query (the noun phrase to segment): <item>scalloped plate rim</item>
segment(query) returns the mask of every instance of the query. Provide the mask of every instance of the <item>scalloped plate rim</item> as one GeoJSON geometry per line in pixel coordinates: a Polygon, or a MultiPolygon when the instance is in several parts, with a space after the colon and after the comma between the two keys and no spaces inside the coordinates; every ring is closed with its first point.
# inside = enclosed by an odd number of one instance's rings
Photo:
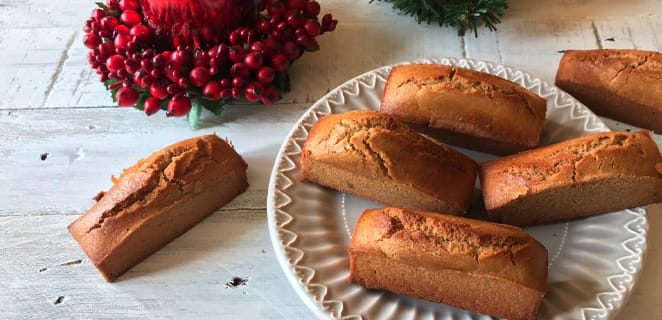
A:
{"type": "MultiPolygon", "coordinates": [[[[300,116],[289,131],[276,156],[268,185],[267,204],[267,220],[272,244],[278,261],[292,287],[306,305],[318,318],[335,319],[332,313],[324,309],[323,303],[328,300],[317,301],[307,289],[302,280],[295,272],[295,267],[300,265],[289,263],[286,248],[282,243],[282,239],[279,234],[280,227],[277,222],[275,191],[278,178],[281,172],[280,167],[288,147],[294,140],[294,135],[309,117],[332,96],[343,92],[344,88],[355,82],[360,86],[360,80],[368,76],[399,65],[418,63],[429,63],[450,64],[439,62],[445,60],[451,61],[450,65],[461,66],[461,62],[472,67],[481,63],[492,67],[492,69],[503,68],[512,73],[519,73],[523,76],[538,82],[540,86],[556,91],[556,95],[571,100],[584,111],[588,113],[587,117],[597,119],[604,132],[609,130],[605,124],[586,107],[565,91],[538,78],[533,76],[529,73],[514,67],[487,61],[466,58],[445,57],[432,59],[419,59],[382,66],[360,74],[346,81],[330,91],[318,100],[300,116]]],[[[607,318],[612,320],[627,302],[635,286],[641,275],[641,270],[645,262],[648,242],[647,235],[649,227],[645,207],[631,209],[635,211],[640,211],[638,217],[627,221],[628,223],[640,218],[644,219],[639,233],[630,232],[637,235],[619,243],[621,248],[625,242],[635,239],[642,238],[641,252],[638,256],[641,261],[638,268],[633,272],[625,274],[632,277],[630,290],[626,288],[624,292],[615,292],[623,295],[616,307],[607,308],[597,296],[601,294],[614,292],[601,292],[596,295],[596,299],[603,308],[597,310],[607,313],[607,318]]],[[[597,308],[581,308],[582,317],[586,318],[586,310],[592,310],[597,308]]],[[[607,275],[607,282],[610,277],[623,275],[623,274],[607,275]]],[[[314,284],[326,287],[324,284],[312,283],[309,280],[308,285],[314,284]]],[[[351,317],[354,315],[342,316],[342,309],[339,318],[351,317]]],[[[631,256],[621,256],[619,259],[633,257],[631,256]]],[[[301,249],[290,247],[305,254],[301,249]]],[[[307,266],[301,266],[310,269],[314,269],[307,266]]],[[[286,230],[292,233],[297,234],[292,231],[286,230]]],[[[296,218],[292,217],[292,221],[296,218]]]]}

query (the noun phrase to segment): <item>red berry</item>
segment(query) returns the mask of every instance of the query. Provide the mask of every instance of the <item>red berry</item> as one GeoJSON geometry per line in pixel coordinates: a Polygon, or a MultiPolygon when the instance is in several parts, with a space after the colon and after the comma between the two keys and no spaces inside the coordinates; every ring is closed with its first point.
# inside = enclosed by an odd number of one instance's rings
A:
{"type": "Polygon", "coordinates": [[[121,85],[122,87],[123,82],[121,81],[117,81],[119,82],[115,82],[109,85],[109,89],[113,90],[119,88],[121,85]]]}
{"type": "Polygon", "coordinates": [[[164,56],[161,54],[156,54],[152,59],[152,63],[155,69],[161,69],[165,67],[168,59],[164,56]]]}
{"type": "Polygon", "coordinates": [[[283,31],[281,36],[281,40],[285,42],[288,41],[292,40],[293,34],[292,28],[287,30],[283,31]]]}
{"type": "Polygon", "coordinates": [[[309,1],[308,3],[307,1],[303,10],[304,15],[310,17],[317,17],[319,14],[321,9],[320,8],[320,4],[316,1],[309,1]]]}
{"type": "Polygon", "coordinates": [[[104,42],[98,46],[99,54],[104,57],[108,57],[114,54],[115,53],[115,49],[113,43],[111,42],[104,42]]]}
{"type": "Polygon", "coordinates": [[[141,60],[140,64],[142,69],[148,72],[150,72],[152,71],[154,67],[151,59],[145,58],[141,60]]]}
{"type": "Polygon", "coordinates": [[[125,58],[123,56],[119,55],[113,55],[106,60],[106,66],[109,71],[114,72],[124,69],[125,65],[124,62],[125,58]]]}
{"type": "Polygon", "coordinates": [[[142,22],[142,18],[138,12],[133,10],[126,10],[121,14],[120,19],[121,21],[130,26],[133,26],[138,24],[142,22]]]}
{"type": "Polygon", "coordinates": [[[300,27],[305,23],[305,19],[301,13],[300,11],[294,10],[290,10],[286,13],[285,18],[285,20],[290,27],[295,28],[295,29],[300,27]]]}
{"type": "Polygon", "coordinates": [[[239,31],[234,31],[230,33],[229,38],[230,43],[234,45],[242,45],[244,41],[244,40],[239,31]]]}
{"type": "Polygon", "coordinates": [[[101,27],[106,31],[113,32],[116,27],[117,27],[119,23],[115,17],[111,16],[106,16],[100,20],[101,27]]]}
{"type": "Polygon", "coordinates": [[[203,89],[203,95],[209,100],[213,101],[217,100],[221,98],[220,95],[222,88],[218,81],[212,81],[208,83],[207,83],[203,89]]]}
{"type": "Polygon", "coordinates": [[[303,10],[305,6],[306,2],[306,0],[288,0],[287,3],[288,8],[293,9],[299,10],[303,10]]]}
{"type": "Polygon", "coordinates": [[[263,53],[264,46],[263,45],[261,41],[256,41],[252,43],[251,43],[250,47],[250,51],[254,52],[258,52],[263,53]]]}
{"type": "Polygon", "coordinates": [[[232,98],[232,90],[230,89],[225,89],[221,91],[220,96],[221,99],[227,99],[232,98]]]}
{"type": "Polygon", "coordinates": [[[261,53],[257,52],[251,52],[246,55],[246,56],[244,60],[245,64],[251,69],[256,70],[260,68],[262,66],[263,62],[263,56],[261,53]]]}
{"type": "Polygon", "coordinates": [[[227,58],[228,52],[228,48],[230,47],[224,43],[223,43],[216,46],[215,46],[208,50],[208,55],[212,58],[220,59],[220,64],[224,63],[227,58]]]}
{"type": "Polygon", "coordinates": [[[173,95],[178,93],[182,90],[181,89],[178,85],[173,83],[174,84],[169,84],[166,88],[166,89],[169,94],[173,94],[173,95]]]}
{"type": "Polygon", "coordinates": [[[234,45],[229,48],[228,57],[231,61],[235,62],[239,62],[244,60],[246,53],[242,46],[234,45]]]}
{"type": "Polygon", "coordinates": [[[150,86],[150,92],[151,96],[159,99],[163,99],[167,97],[169,94],[164,84],[158,81],[154,81],[150,86]]]}
{"type": "Polygon", "coordinates": [[[263,55],[266,57],[271,57],[281,51],[281,43],[277,40],[273,38],[267,38],[262,41],[263,49],[263,55]]]}
{"type": "Polygon", "coordinates": [[[257,80],[261,82],[266,84],[270,83],[274,80],[275,76],[275,72],[272,67],[265,66],[261,68],[260,68],[257,73],[257,80]]]}
{"type": "Polygon", "coordinates": [[[224,88],[231,88],[233,86],[232,81],[232,80],[228,78],[224,78],[220,80],[220,85],[224,88]]]}
{"type": "Polygon", "coordinates": [[[185,90],[189,88],[191,83],[187,78],[182,77],[177,80],[177,85],[181,88],[185,90]]]}
{"type": "Polygon", "coordinates": [[[123,11],[131,10],[136,11],[137,11],[140,9],[138,1],[134,0],[120,0],[119,3],[119,8],[123,11]]]}
{"type": "Polygon", "coordinates": [[[112,37],[112,31],[102,30],[98,32],[99,37],[104,38],[108,38],[112,37]]]}
{"type": "Polygon", "coordinates": [[[133,85],[133,81],[131,79],[127,78],[128,79],[124,79],[122,82],[123,87],[131,87],[133,85]]]}
{"type": "Polygon", "coordinates": [[[168,79],[174,82],[176,82],[181,76],[178,70],[173,68],[166,70],[165,74],[168,79]]]}
{"type": "Polygon", "coordinates": [[[117,25],[114,30],[114,33],[117,34],[130,34],[130,29],[128,26],[124,25],[117,25]]]}
{"type": "Polygon", "coordinates": [[[113,43],[116,49],[120,49],[125,50],[129,47],[129,44],[132,40],[130,35],[126,34],[119,34],[115,36],[113,43]]]}
{"type": "Polygon", "coordinates": [[[234,99],[238,99],[240,98],[242,94],[242,90],[239,88],[235,88],[237,87],[231,89],[232,98],[233,97],[234,99]]]}
{"type": "Polygon", "coordinates": [[[243,86],[245,82],[244,79],[245,78],[238,77],[234,77],[232,80],[232,84],[234,88],[238,88],[243,86]]]}
{"type": "Polygon", "coordinates": [[[299,45],[303,47],[307,50],[312,51],[319,49],[319,45],[315,39],[304,35],[297,37],[296,42],[299,45]]]}
{"type": "Polygon", "coordinates": [[[210,78],[210,76],[209,69],[208,69],[204,67],[194,67],[196,68],[192,69],[189,76],[192,84],[197,87],[201,87],[206,85],[210,78]]]}
{"type": "Polygon", "coordinates": [[[210,75],[214,76],[219,74],[221,70],[220,69],[220,68],[216,66],[213,66],[209,68],[209,71],[210,75]]]}
{"type": "Polygon", "coordinates": [[[296,59],[300,56],[301,51],[299,47],[295,42],[290,41],[286,43],[285,43],[283,47],[282,53],[286,55],[289,60],[292,61],[296,59]]]}
{"type": "Polygon", "coordinates": [[[129,74],[133,74],[137,71],[140,70],[140,64],[134,60],[128,59],[126,59],[124,63],[125,65],[125,69],[129,74]]]}
{"type": "Polygon", "coordinates": [[[267,86],[264,90],[261,98],[261,102],[265,105],[270,106],[276,103],[279,98],[279,93],[277,89],[273,86],[267,86]]]}
{"type": "Polygon", "coordinates": [[[238,29],[239,34],[242,39],[246,39],[248,37],[249,29],[247,28],[242,28],[238,29]]]}
{"type": "Polygon", "coordinates": [[[137,102],[139,97],[139,93],[131,87],[121,87],[117,92],[115,96],[116,100],[118,101],[118,105],[122,107],[129,107],[134,106],[137,102]]]}
{"type": "Polygon", "coordinates": [[[145,113],[149,116],[153,115],[159,111],[161,107],[161,103],[160,99],[153,97],[149,97],[145,102],[143,106],[143,109],[145,113]]]}
{"type": "Polygon", "coordinates": [[[101,43],[101,38],[95,34],[91,33],[89,33],[84,36],[84,44],[87,48],[92,49],[94,49],[98,47],[101,43]]]}
{"type": "Polygon", "coordinates": [[[323,16],[322,21],[322,29],[325,33],[327,31],[331,31],[335,30],[338,21],[333,19],[332,14],[328,13],[323,16]]]}
{"type": "Polygon", "coordinates": [[[289,26],[287,22],[283,21],[276,25],[275,29],[282,32],[282,31],[287,29],[289,26]]]}
{"type": "Polygon", "coordinates": [[[97,63],[96,59],[96,55],[95,57],[94,52],[90,51],[91,52],[88,52],[87,58],[89,63],[92,64],[93,64],[97,63]]]}
{"type": "Polygon", "coordinates": [[[289,59],[283,54],[276,54],[271,60],[271,65],[275,71],[281,72],[286,71],[289,66],[289,59]]]}
{"type": "Polygon", "coordinates": [[[143,41],[147,39],[151,36],[151,30],[150,28],[143,24],[137,24],[131,28],[129,34],[135,37],[141,41],[143,41]]]}
{"type": "Polygon", "coordinates": [[[283,14],[273,15],[271,15],[269,21],[272,26],[272,28],[276,25],[281,21],[283,20],[284,11],[283,14]]]}
{"type": "Polygon", "coordinates": [[[263,93],[263,86],[261,83],[257,82],[250,82],[246,87],[244,93],[245,98],[249,101],[251,102],[255,102],[259,101],[263,93]]]}
{"type": "Polygon", "coordinates": [[[141,57],[145,59],[150,59],[154,57],[154,50],[152,49],[148,49],[144,50],[141,57]]]}
{"type": "Polygon", "coordinates": [[[287,9],[284,3],[278,0],[274,0],[267,8],[268,14],[273,17],[273,16],[282,15],[285,13],[287,9]]]}
{"type": "Polygon", "coordinates": [[[216,63],[212,64],[208,52],[199,50],[195,52],[193,60],[194,66],[201,66],[203,67],[215,65],[215,64],[216,63]]]}
{"type": "Polygon", "coordinates": [[[143,70],[139,70],[134,73],[133,79],[136,85],[142,88],[146,88],[153,80],[153,79],[149,74],[149,73],[143,70]]]}
{"type": "Polygon", "coordinates": [[[171,117],[173,116],[178,117],[184,116],[189,113],[192,107],[191,100],[182,93],[178,93],[173,96],[169,101],[167,105],[167,109],[166,116],[171,117]]]}
{"type": "Polygon", "coordinates": [[[330,20],[332,21],[327,24],[323,25],[323,27],[322,27],[324,32],[329,32],[335,30],[338,22],[337,20],[330,20]]]}
{"type": "Polygon", "coordinates": [[[321,25],[315,20],[307,20],[304,24],[303,26],[308,36],[314,37],[320,34],[321,32],[321,25]]]}
{"type": "Polygon", "coordinates": [[[324,15],[322,19],[322,25],[326,25],[330,23],[333,19],[332,14],[328,13],[324,15]]]}
{"type": "Polygon", "coordinates": [[[269,20],[264,19],[260,19],[257,23],[257,30],[263,33],[268,33],[272,31],[272,25],[269,21],[269,20]]]}
{"type": "Polygon", "coordinates": [[[126,69],[120,69],[116,71],[117,77],[120,79],[125,79],[128,75],[126,71],[124,70],[126,69]]]}
{"type": "Polygon", "coordinates": [[[189,65],[191,61],[191,58],[188,52],[183,50],[176,50],[171,54],[170,58],[174,65],[178,67],[184,67],[189,65]]]}
{"type": "Polygon", "coordinates": [[[236,77],[244,78],[248,78],[250,74],[250,70],[248,66],[244,63],[239,62],[235,63],[231,66],[230,71],[231,76],[236,77]]]}
{"type": "Polygon", "coordinates": [[[259,12],[265,10],[268,3],[269,1],[269,3],[272,1],[260,0],[259,0],[257,4],[257,11],[259,12]]]}
{"type": "Polygon", "coordinates": [[[100,21],[102,18],[106,16],[105,12],[101,9],[98,8],[93,10],[91,15],[92,19],[96,21],[100,21]]]}

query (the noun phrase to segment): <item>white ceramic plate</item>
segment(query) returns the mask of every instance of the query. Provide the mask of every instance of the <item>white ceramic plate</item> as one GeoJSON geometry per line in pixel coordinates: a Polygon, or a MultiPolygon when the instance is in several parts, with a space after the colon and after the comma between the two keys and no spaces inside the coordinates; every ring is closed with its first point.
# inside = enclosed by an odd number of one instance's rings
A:
{"type": "MultiPolygon", "coordinates": [[[[378,290],[371,290],[348,284],[348,259],[347,247],[357,219],[364,209],[384,206],[300,180],[300,152],[310,127],[323,115],[358,109],[378,109],[386,77],[393,66],[386,66],[358,76],[332,91],[313,105],[299,120],[285,140],[276,159],[268,190],[268,220],[271,237],[278,259],[295,290],[318,317],[349,319],[487,319],[491,318],[455,308],[378,290]]],[[[549,252],[549,272],[548,291],[540,310],[539,319],[611,319],[626,302],[638,277],[646,247],[647,221],[645,211],[640,208],[616,212],[580,220],[526,228],[524,229],[545,245],[549,252]]],[[[561,90],[526,73],[509,67],[480,61],[461,59],[418,60],[417,63],[436,63],[459,66],[493,74],[513,81],[531,90],[547,100],[547,123],[544,130],[542,144],[547,144],[599,131],[609,131],[603,122],[586,108],[561,90]]],[[[480,162],[493,157],[487,154],[459,149],[480,162]]],[[[478,195],[474,202],[480,202],[478,195]]]]}

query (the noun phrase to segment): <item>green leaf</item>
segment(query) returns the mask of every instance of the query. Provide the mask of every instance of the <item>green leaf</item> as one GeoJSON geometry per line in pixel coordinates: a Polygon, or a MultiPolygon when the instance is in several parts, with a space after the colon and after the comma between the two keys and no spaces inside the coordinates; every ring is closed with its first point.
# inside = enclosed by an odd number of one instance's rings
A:
{"type": "Polygon", "coordinates": [[[193,130],[197,130],[198,128],[198,124],[201,114],[203,107],[202,103],[200,102],[201,98],[197,97],[193,99],[192,100],[192,107],[188,114],[187,115],[187,119],[189,127],[193,130]]]}
{"type": "Polygon", "coordinates": [[[105,11],[109,10],[108,9],[107,5],[102,2],[95,2],[96,5],[101,9],[105,11]]]}
{"type": "Polygon", "coordinates": [[[399,10],[404,14],[414,17],[419,24],[424,21],[429,24],[435,22],[442,26],[448,26],[457,29],[458,35],[462,36],[467,30],[471,30],[477,35],[479,26],[484,25],[489,31],[496,31],[495,25],[501,22],[498,17],[500,17],[508,7],[507,0],[447,0],[443,1],[423,0],[377,0],[392,3],[394,10],[399,10]]]}
{"type": "Polygon", "coordinates": [[[222,115],[223,111],[224,111],[224,107],[228,102],[227,100],[223,100],[211,101],[207,99],[203,98],[199,98],[200,102],[203,106],[206,109],[218,116],[222,115]]]}
{"type": "Polygon", "coordinates": [[[152,95],[150,95],[148,90],[142,92],[139,91],[140,93],[139,99],[134,107],[135,108],[139,110],[144,111],[144,105],[145,101],[152,95]]]}
{"type": "Polygon", "coordinates": [[[109,90],[109,86],[114,83],[120,81],[118,80],[113,79],[109,79],[107,80],[103,83],[107,90],[109,90]]]}

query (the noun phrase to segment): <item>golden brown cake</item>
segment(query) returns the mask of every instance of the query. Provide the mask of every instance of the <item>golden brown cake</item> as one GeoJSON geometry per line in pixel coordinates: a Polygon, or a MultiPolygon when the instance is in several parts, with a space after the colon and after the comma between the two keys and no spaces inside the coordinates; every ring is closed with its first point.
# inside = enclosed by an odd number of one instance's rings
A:
{"type": "Polygon", "coordinates": [[[385,289],[393,292],[427,300],[447,304],[479,313],[514,320],[535,320],[542,299],[546,291],[548,266],[548,252],[539,242],[516,227],[440,214],[396,208],[367,209],[359,219],[349,246],[350,264],[349,282],[373,289],[385,289]]]}
{"type": "Polygon", "coordinates": [[[570,50],[565,52],[559,66],[556,76],[556,85],[569,93],[596,113],[617,120],[661,133],[662,129],[662,53],[652,51],[600,49],[601,50],[570,50]]]}
{"type": "Polygon", "coordinates": [[[110,190],[97,196],[97,203],[86,213],[70,224],[69,231],[107,281],[113,281],[129,269],[189,229],[248,188],[246,172],[247,164],[228,142],[213,134],[178,142],[161,150],[123,171],[110,190]]]}
{"type": "Polygon", "coordinates": [[[446,145],[435,142],[417,133],[402,123],[385,114],[374,111],[363,110],[330,115],[321,119],[313,126],[303,147],[301,164],[302,168],[302,178],[341,191],[357,195],[386,205],[459,214],[465,213],[469,205],[477,173],[477,164],[471,159],[446,145]]]}
{"type": "Polygon", "coordinates": [[[532,148],[537,146],[544,126],[546,111],[546,101],[529,90],[515,83],[493,75],[458,67],[433,64],[411,64],[394,67],[387,80],[381,103],[380,111],[388,114],[411,125],[416,129],[430,135],[443,142],[495,154],[508,154],[532,148]]]}
{"type": "Polygon", "coordinates": [[[637,133],[619,132],[608,132],[589,135],[483,163],[479,169],[485,207],[492,220],[515,225],[527,225],[583,217],[630,208],[662,201],[662,157],[649,132],[643,131],[637,133]]]}

